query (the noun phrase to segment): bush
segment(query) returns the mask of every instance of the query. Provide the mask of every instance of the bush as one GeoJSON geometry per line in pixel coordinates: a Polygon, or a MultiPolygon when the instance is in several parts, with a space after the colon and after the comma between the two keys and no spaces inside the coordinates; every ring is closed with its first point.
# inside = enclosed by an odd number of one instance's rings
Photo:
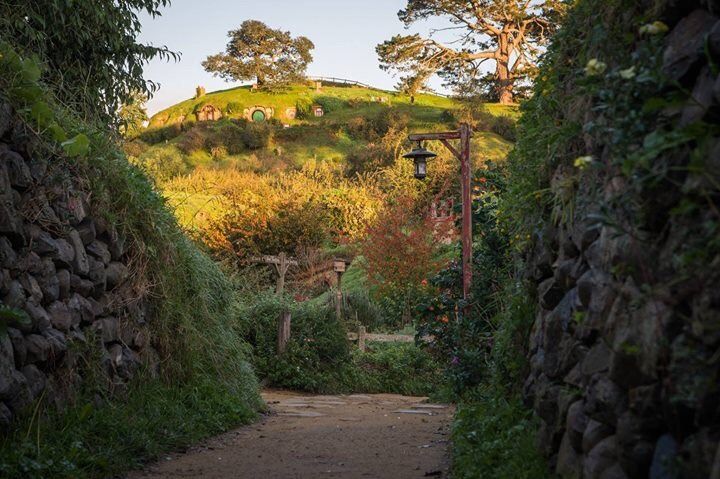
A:
{"type": "MultiPolygon", "coordinates": [[[[223,122],[217,125],[207,142],[208,148],[221,147],[225,148],[230,155],[235,155],[241,153],[245,150],[247,140],[246,133],[248,122],[244,121],[233,121],[231,122],[223,122]]],[[[260,140],[261,142],[270,140],[260,140]]]]}
{"type": "Polygon", "coordinates": [[[491,479],[538,479],[550,476],[545,462],[535,444],[535,432],[537,428],[537,422],[518,399],[507,399],[504,390],[490,387],[478,388],[458,406],[452,430],[453,452],[453,476],[462,479],[486,478],[491,479]]]}
{"type": "Polygon", "coordinates": [[[255,150],[267,148],[271,140],[273,131],[271,126],[265,122],[261,123],[248,122],[245,126],[242,135],[242,140],[244,144],[248,149],[255,150]]]}
{"type": "Polygon", "coordinates": [[[155,147],[148,150],[134,161],[136,164],[151,177],[160,182],[168,181],[178,176],[186,174],[190,168],[185,159],[181,151],[173,145],[163,145],[165,146],[155,147]]]}
{"type": "Polygon", "coordinates": [[[183,131],[182,125],[178,122],[173,124],[161,127],[151,127],[143,131],[138,137],[141,140],[148,144],[153,145],[171,140],[179,136],[183,131]]]}
{"type": "Polygon", "coordinates": [[[207,128],[203,123],[192,127],[185,133],[177,144],[178,148],[185,154],[189,154],[195,151],[206,149],[207,133],[207,128]]]}

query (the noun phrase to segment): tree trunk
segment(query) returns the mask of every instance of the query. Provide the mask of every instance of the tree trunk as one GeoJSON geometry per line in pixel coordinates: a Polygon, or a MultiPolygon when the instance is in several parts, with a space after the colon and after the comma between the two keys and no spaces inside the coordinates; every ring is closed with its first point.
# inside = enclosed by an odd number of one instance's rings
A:
{"type": "Polygon", "coordinates": [[[498,38],[499,48],[499,57],[496,62],[496,91],[499,103],[504,104],[512,104],[514,99],[513,94],[514,81],[512,78],[509,65],[510,59],[509,42],[507,34],[502,33],[498,38]]]}

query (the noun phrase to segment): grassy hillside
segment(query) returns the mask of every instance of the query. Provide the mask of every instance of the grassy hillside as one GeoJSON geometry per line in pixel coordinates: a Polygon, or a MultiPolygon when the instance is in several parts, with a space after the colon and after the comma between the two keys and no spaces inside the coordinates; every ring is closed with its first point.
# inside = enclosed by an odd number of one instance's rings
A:
{"type": "MultiPolygon", "coordinates": [[[[208,93],[203,97],[186,100],[156,114],[151,118],[150,127],[159,127],[194,119],[195,112],[204,105],[210,104],[221,110],[223,116],[231,118],[242,118],[244,109],[256,106],[271,107],[275,109],[274,118],[291,125],[301,123],[345,122],[351,118],[357,117],[372,118],[390,106],[400,113],[405,113],[411,116],[415,127],[431,126],[448,121],[442,118],[446,110],[455,110],[460,106],[455,100],[431,94],[420,94],[413,105],[407,96],[399,93],[354,86],[323,86],[319,93],[312,86],[298,85],[279,93],[253,91],[249,86],[245,86],[208,93]],[[313,104],[323,105],[326,116],[318,118],[309,115],[303,119],[302,110],[313,104]],[[284,110],[295,106],[300,114],[298,119],[292,120],[285,117],[284,110]],[[380,102],[381,97],[387,99],[385,103],[380,102]]],[[[509,114],[508,108],[497,104],[488,104],[485,109],[491,114],[509,114]]]]}

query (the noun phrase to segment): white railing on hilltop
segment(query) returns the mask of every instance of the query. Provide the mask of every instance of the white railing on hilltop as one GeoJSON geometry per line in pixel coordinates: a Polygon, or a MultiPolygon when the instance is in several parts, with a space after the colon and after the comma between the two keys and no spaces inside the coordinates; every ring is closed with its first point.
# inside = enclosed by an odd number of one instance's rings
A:
{"type": "MultiPolygon", "coordinates": [[[[334,77],[318,76],[306,76],[308,80],[355,86],[391,93],[399,93],[395,90],[387,90],[375,87],[358,81],[334,77]]],[[[421,90],[420,93],[433,95],[448,98],[453,98],[453,96],[429,90],[421,90]]]]}

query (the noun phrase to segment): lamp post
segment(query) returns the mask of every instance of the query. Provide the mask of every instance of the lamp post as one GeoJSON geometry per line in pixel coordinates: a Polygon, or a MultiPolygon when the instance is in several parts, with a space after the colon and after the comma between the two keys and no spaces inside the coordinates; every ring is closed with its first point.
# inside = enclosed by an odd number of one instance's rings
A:
{"type": "Polygon", "coordinates": [[[455,157],[459,159],[461,168],[461,186],[462,208],[461,236],[462,240],[462,273],[463,299],[467,301],[469,297],[472,274],[471,266],[472,256],[472,217],[471,200],[472,184],[471,177],[470,140],[472,133],[469,124],[463,123],[457,131],[438,133],[409,134],[409,140],[418,142],[418,147],[402,157],[413,159],[415,169],[414,176],[419,179],[424,179],[427,172],[427,160],[438,156],[422,147],[422,141],[439,141],[452,152],[455,157]],[[451,144],[449,140],[459,140],[459,150],[451,144]]]}

